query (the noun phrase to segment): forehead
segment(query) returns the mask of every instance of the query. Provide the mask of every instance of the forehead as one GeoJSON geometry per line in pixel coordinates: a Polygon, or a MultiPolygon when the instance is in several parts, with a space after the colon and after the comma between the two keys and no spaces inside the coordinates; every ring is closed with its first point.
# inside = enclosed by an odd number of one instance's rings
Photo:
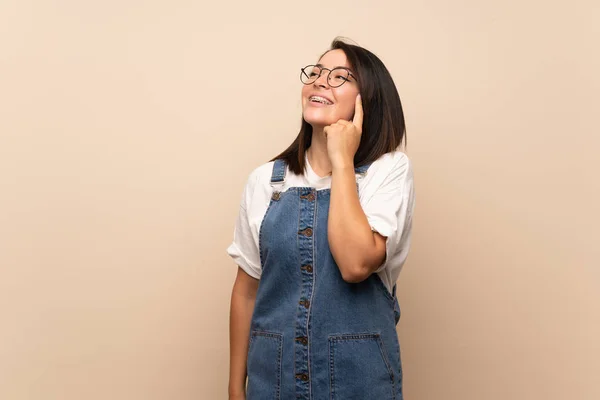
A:
{"type": "Polygon", "coordinates": [[[345,67],[351,67],[348,62],[347,58],[344,52],[340,49],[336,49],[328,52],[321,57],[318,62],[320,64],[327,68],[332,68],[340,66],[345,67]]]}

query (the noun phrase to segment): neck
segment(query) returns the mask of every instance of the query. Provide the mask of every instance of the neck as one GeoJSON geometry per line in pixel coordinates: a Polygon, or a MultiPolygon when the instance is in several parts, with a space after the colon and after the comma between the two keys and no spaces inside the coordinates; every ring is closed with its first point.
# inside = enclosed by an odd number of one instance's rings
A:
{"type": "Polygon", "coordinates": [[[313,127],[311,145],[307,151],[308,160],[313,170],[318,176],[323,177],[332,173],[332,167],[327,150],[327,140],[325,137],[322,127],[313,127]]]}

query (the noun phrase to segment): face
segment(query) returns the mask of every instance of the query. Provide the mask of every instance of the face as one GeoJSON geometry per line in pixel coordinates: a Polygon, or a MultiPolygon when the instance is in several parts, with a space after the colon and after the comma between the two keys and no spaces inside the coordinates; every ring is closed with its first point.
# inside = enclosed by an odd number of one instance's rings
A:
{"type": "Polygon", "coordinates": [[[345,54],[341,49],[336,49],[326,53],[319,61],[318,63],[328,70],[323,70],[318,79],[313,83],[303,86],[302,93],[302,103],[304,120],[315,128],[321,128],[332,124],[341,119],[347,120],[351,120],[354,114],[356,98],[359,93],[358,83],[356,81],[354,72],[348,62],[345,54]],[[348,76],[348,80],[339,87],[331,87],[328,83],[327,77],[330,70],[337,67],[349,67],[353,75],[348,76]]]}

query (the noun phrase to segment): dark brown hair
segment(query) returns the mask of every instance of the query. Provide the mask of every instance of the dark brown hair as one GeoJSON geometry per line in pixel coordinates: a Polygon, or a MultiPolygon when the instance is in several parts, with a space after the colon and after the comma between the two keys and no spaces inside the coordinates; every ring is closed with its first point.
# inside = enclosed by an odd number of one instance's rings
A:
{"type": "MultiPolygon", "coordinates": [[[[361,95],[364,113],[361,141],[354,160],[355,167],[371,163],[386,153],[393,152],[402,144],[406,142],[404,115],[399,95],[390,73],[380,59],[373,53],[359,46],[347,43],[339,38],[335,38],[328,51],[339,49],[344,52],[356,77],[361,95]]],[[[304,173],[305,165],[305,152],[311,146],[312,132],[312,126],[302,118],[300,132],[292,144],[272,160],[281,159],[285,160],[291,171],[300,175],[304,173]]]]}

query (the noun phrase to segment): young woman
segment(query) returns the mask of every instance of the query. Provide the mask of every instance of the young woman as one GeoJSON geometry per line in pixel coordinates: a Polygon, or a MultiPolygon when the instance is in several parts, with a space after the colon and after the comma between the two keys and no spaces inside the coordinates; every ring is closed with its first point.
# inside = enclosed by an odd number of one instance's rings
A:
{"type": "Polygon", "coordinates": [[[400,316],[395,284],[409,249],[414,193],[411,165],[406,155],[399,150],[405,138],[405,124],[400,98],[389,72],[377,56],[362,47],[336,40],[316,64],[301,69],[303,118],[299,135],[288,149],[250,174],[243,195],[233,241],[227,251],[239,267],[232,294],[230,324],[230,399],[266,400],[276,399],[402,400],[402,371],[396,325],[400,316]]]}

